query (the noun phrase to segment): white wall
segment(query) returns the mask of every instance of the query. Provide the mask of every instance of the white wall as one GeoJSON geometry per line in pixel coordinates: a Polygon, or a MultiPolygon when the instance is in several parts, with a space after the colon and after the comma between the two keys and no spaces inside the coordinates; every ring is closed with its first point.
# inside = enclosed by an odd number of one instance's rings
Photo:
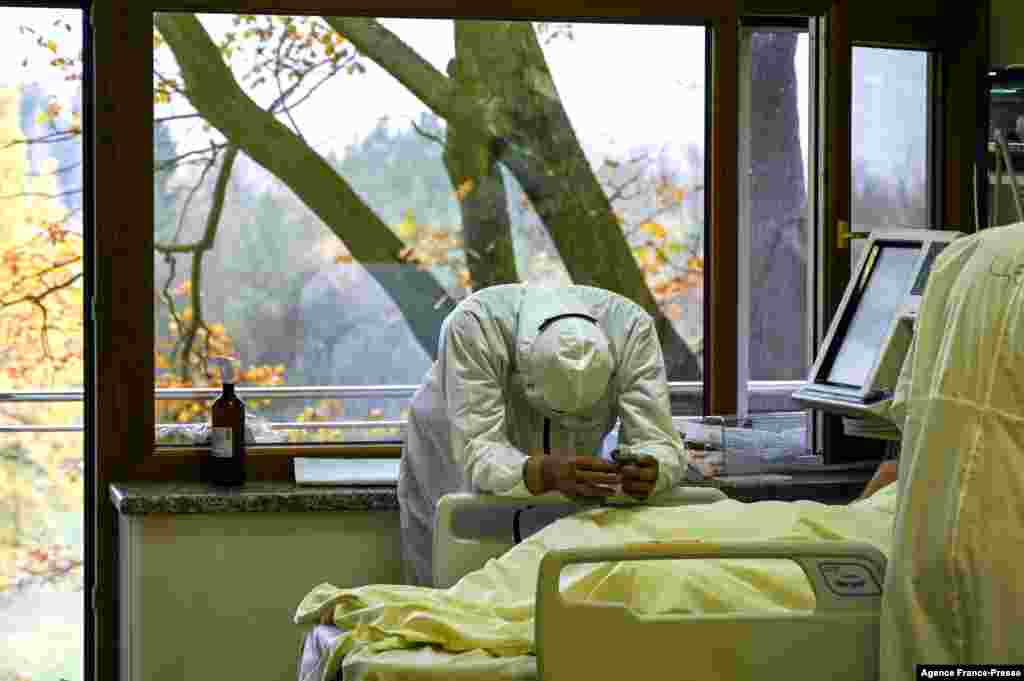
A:
{"type": "Polygon", "coordinates": [[[305,631],[291,622],[300,600],[316,585],[325,581],[341,587],[402,582],[398,511],[346,511],[342,512],[192,514],[131,516],[121,526],[121,547],[122,681],[161,681],[243,679],[290,681],[295,680],[300,641],[305,631]]]}

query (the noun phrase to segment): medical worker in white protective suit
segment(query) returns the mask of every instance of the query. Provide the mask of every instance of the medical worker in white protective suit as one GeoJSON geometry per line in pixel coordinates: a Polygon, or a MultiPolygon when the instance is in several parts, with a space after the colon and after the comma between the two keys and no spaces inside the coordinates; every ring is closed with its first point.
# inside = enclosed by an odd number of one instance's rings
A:
{"type": "Polygon", "coordinates": [[[412,400],[398,483],[406,581],[417,586],[432,586],[432,540],[436,503],[446,493],[469,491],[524,497],[557,490],[571,497],[606,497],[619,485],[624,493],[641,499],[679,483],[686,467],[682,442],[672,423],[663,357],[653,320],[640,306],[617,294],[592,287],[574,286],[555,288],[513,284],[488,287],[463,300],[442,324],[437,360],[412,400]],[[619,419],[620,425],[619,450],[641,456],[640,464],[620,467],[598,456],[602,441],[619,419]]]}
{"type": "Polygon", "coordinates": [[[899,498],[894,530],[894,548],[887,567],[881,622],[881,680],[894,681],[916,678],[916,664],[971,664],[1024,663],[1024,223],[990,229],[952,243],[937,257],[924,294],[911,352],[905,362],[893,401],[893,414],[903,431],[898,476],[899,498]]]}

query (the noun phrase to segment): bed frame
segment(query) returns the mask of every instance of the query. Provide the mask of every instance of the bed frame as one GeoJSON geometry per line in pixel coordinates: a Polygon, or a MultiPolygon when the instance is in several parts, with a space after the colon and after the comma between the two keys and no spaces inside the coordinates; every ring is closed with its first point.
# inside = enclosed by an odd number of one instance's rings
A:
{"type": "MultiPolygon", "coordinates": [[[[453,585],[463,576],[484,566],[489,559],[498,558],[514,546],[514,542],[505,537],[482,536],[468,536],[457,532],[455,519],[458,514],[467,510],[500,508],[505,509],[550,506],[565,506],[575,503],[558,492],[526,498],[512,498],[486,494],[454,493],[443,496],[439,501],[435,516],[435,527],[433,537],[433,585],[437,588],[447,588],[453,585]]],[[[719,489],[712,487],[676,487],[655,496],[645,502],[639,502],[627,496],[618,496],[607,499],[603,505],[624,506],[642,504],[660,506],[674,506],[709,503],[728,498],[719,489]]]]}
{"type": "MultiPolygon", "coordinates": [[[[870,681],[878,678],[879,620],[886,563],[884,555],[870,544],[850,542],[716,542],[691,541],[555,550],[544,555],[539,572],[536,603],[536,651],[538,681],[620,681],[636,677],[648,681],[750,681],[777,678],[792,680],[870,681]],[[763,613],[642,615],[622,605],[565,600],[559,590],[559,576],[567,565],[592,562],[716,558],[791,559],[803,568],[815,593],[815,610],[783,614],[763,613]]],[[[511,548],[508,540],[457,536],[452,519],[460,509],[569,503],[559,494],[527,499],[509,499],[489,495],[455,494],[444,496],[438,504],[434,540],[434,574],[437,586],[444,588],[511,548]]],[[[726,498],[717,488],[677,488],[646,503],[665,506],[707,503],[726,498]]],[[[627,498],[615,498],[609,504],[637,503],[627,498]]]]}

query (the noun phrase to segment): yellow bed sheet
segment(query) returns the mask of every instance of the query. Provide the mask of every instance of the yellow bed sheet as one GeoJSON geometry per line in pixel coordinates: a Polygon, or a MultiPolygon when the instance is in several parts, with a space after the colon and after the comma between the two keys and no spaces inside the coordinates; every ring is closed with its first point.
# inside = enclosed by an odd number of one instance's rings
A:
{"type": "MultiPolygon", "coordinates": [[[[864,541],[889,556],[897,488],[893,483],[866,500],[836,507],[808,501],[744,503],[732,500],[692,506],[589,509],[557,521],[446,590],[400,585],[371,585],[344,590],[327,583],[318,585],[301,601],[293,620],[298,624],[314,623],[333,607],[333,623],[348,631],[323,671],[328,679],[344,664],[347,678],[360,678],[376,657],[383,666],[372,678],[385,679],[389,659],[397,671],[410,667],[423,671],[416,678],[430,678],[430,667],[445,679],[460,668],[459,678],[488,678],[533,678],[534,603],[540,559],[551,549],[656,541],[709,540],[864,541]]],[[[623,604],[643,613],[710,613],[814,609],[814,595],[800,566],[788,560],[734,559],[730,560],[666,560],[570,565],[562,572],[560,590],[566,598],[623,604]]]]}

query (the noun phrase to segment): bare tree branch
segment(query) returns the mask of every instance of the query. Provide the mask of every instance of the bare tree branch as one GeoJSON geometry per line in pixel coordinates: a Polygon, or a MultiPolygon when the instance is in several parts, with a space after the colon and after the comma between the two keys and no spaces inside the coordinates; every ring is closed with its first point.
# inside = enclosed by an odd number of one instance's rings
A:
{"type": "Polygon", "coordinates": [[[367,206],[329,163],[274,116],[254,102],[239,86],[214,43],[194,15],[162,13],[155,18],[158,29],[173,52],[180,68],[191,103],[204,118],[255,161],[280,179],[343,241],[351,254],[386,291],[402,312],[421,346],[432,356],[436,354],[438,320],[453,307],[450,301],[444,302],[435,311],[434,304],[445,296],[445,290],[430,272],[406,266],[400,257],[405,245],[384,222],[367,206]]]}
{"type": "Polygon", "coordinates": [[[159,124],[177,120],[198,118],[200,117],[198,113],[193,113],[189,114],[174,115],[162,117],[154,117],[154,124],[159,124]]]}
{"type": "Polygon", "coordinates": [[[4,200],[29,197],[34,198],[44,198],[55,199],[80,193],[82,189],[78,189],[70,190],[54,194],[39,192],[24,192],[17,194],[2,196],[0,196],[0,200],[4,200]]]}
{"type": "Polygon", "coordinates": [[[32,172],[26,173],[26,176],[33,177],[38,177],[52,175],[57,175],[65,173],[75,169],[81,166],[82,162],[78,162],[65,166],[59,167],[50,173],[34,173],[32,172]]]}
{"type": "Polygon", "coordinates": [[[172,169],[176,166],[183,160],[192,156],[209,153],[222,150],[228,146],[228,144],[216,144],[212,143],[209,147],[202,149],[190,151],[170,159],[166,159],[155,164],[154,168],[156,172],[159,172],[172,169]]]}

